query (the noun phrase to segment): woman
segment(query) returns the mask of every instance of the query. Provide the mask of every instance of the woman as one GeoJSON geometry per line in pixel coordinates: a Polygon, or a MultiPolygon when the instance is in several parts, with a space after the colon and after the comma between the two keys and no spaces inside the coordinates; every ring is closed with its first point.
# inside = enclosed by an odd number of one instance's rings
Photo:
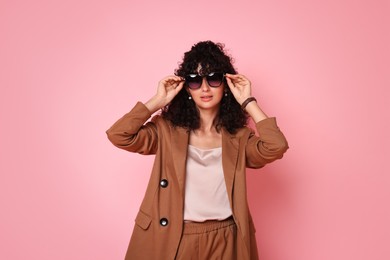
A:
{"type": "Polygon", "coordinates": [[[156,94],[145,103],[138,102],[132,110],[116,122],[107,132],[108,138],[115,146],[128,151],[143,154],[155,154],[155,161],[146,193],[135,221],[135,225],[125,259],[241,259],[258,259],[254,225],[247,205],[245,167],[260,168],[266,164],[282,157],[289,145],[276,124],[275,118],[268,118],[251,95],[251,83],[246,77],[237,73],[232,65],[231,58],[224,53],[223,45],[207,41],[197,43],[185,54],[182,62],[174,75],[165,77],[159,82],[156,94]],[[256,125],[259,136],[246,126],[249,115],[256,125]],[[146,122],[158,109],[162,109],[161,114],[146,122]]]}

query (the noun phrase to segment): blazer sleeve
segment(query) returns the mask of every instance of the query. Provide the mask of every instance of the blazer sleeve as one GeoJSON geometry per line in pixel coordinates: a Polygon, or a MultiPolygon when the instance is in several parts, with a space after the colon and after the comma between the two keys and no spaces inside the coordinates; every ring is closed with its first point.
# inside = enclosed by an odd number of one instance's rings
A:
{"type": "Polygon", "coordinates": [[[289,147],[287,141],[285,137],[278,127],[276,122],[276,118],[272,117],[263,120],[257,123],[256,126],[259,136],[256,136],[252,129],[246,147],[246,161],[247,167],[252,168],[260,168],[269,163],[277,159],[282,158],[284,153],[286,152],[289,147]]]}
{"type": "Polygon", "coordinates": [[[136,152],[142,154],[155,154],[157,150],[158,136],[157,128],[153,117],[152,121],[145,123],[151,116],[150,112],[142,102],[138,102],[131,111],[115,122],[106,132],[108,139],[117,147],[132,152],[136,152]]]}

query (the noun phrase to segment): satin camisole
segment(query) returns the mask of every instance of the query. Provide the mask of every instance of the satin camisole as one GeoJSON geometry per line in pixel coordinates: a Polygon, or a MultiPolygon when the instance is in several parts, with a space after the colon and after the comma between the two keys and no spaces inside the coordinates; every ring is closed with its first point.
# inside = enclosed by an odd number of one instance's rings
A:
{"type": "Polygon", "coordinates": [[[184,216],[184,220],[187,221],[203,222],[207,220],[222,220],[231,216],[232,212],[229,201],[226,188],[222,165],[222,148],[202,149],[189,145],[188,150],[186,169],[185,194],[184,216]]]}

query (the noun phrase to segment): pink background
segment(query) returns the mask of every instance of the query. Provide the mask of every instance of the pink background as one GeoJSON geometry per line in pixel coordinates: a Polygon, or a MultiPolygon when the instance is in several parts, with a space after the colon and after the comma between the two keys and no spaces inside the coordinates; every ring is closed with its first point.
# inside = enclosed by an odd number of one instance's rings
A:
{"type": "Polygon", "coordinates": [[[345,260],[390,259],[390,213],[389,124],[390,6],[387,0],[362,1],[346,0],[314,1],[305,0],[287,1],[118,1],[32,1],[4,0],[0,3],[0,150],[0,208],[0,259],[92,259],[123,259],[137,211],[146,187],[153,157],[127,153],[112,146],[106,138],[105,130],[139,100],[145,101],[154,94],[158,81],[175,70],[183,54],[196,42],[209,39],[224,43],[235,59],[236,68],[252,80],[254,93],[262,107],[268,114],[276,117],[290,144],[290,149],[283,159],[248,175],[249,199],[257,230],[258,246],[263,260],[345,260]]]}

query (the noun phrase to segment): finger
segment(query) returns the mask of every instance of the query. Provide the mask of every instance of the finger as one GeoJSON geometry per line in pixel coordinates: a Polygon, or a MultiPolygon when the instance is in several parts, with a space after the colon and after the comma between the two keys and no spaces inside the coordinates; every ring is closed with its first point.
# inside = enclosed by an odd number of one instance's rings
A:
{"type": "Polygon", "coordinates": [[[175,89],[177,93],[181,91],[180,90],[183,88],[184,84],[184,81],[181,82],[177,85],[175,89]]]}
{"type": "Polygon", "coordinates": [[[229,87],[232,92],[235,87],[231,79],[227,77],[226,79],[228,86],[229,87]]]}
{"type": "Polygon", "coordinates": [[[241,74],[229,74],[232,79],[239,80],[248,81],[247,77],[241,74]]]}
{"type": "Polygon", "coordinates": [[[176,75],[174,76],[177,81],[183,81],[186,79],[180,76],[176,75]]]}
{"type": "Polygon", "coordinates": [[[248,81],[244,76],[240,75],[232,75],[226,78],[229,79],[227,78],[231,79],[232,82],[236,84],[239,83],[246,82],[248,81]]]}
{"type": "Polygon", "coordinates": [[[169,76],[168,76],[162,79],[164,80],[161,81],[168,82],[176,82],[183,81],[183,79],[181,77],[173,75],[169,76]]]}
{"type": "Polygon", "coordinates": [[[226,79],[231,79],[235,78],[235,74],[230,74],[226,73],[225,75],[226,79]]]}
{"type": "Polygon", "coordinates": [[[174,89],[182,82],[184,82],[180,77],[176,76],[169,76],[163,79],[162,83],[165,87],[166,89],[170,88],[174,88],[174,89]]]}
{"type": "Polygon", "coordinates": [[[225,76],[229,78],[236,78],[240,77],[241,74],[230,74],[226,73],[225,76]]]}
{"type": "Polygon", "coordinates": [[[173,76],[172,75],[171,80],[176,81],[183,81],[183,79],[181,77],[177,76],[173,76]]]}

